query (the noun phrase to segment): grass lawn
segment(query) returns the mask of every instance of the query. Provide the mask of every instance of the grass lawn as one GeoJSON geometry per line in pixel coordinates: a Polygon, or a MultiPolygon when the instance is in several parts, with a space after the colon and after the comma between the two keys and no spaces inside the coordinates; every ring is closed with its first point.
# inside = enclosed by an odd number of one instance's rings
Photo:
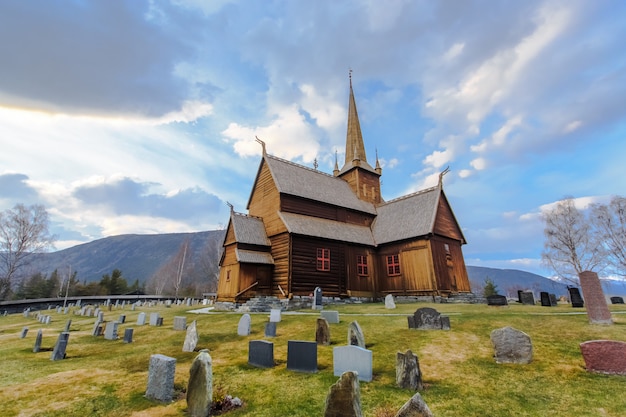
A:
{"type": "Polygon", "coordinates": [[[584,341],[602,339],[626,341],[626,305],[610,305],[615,324],[611,326],[590,325],[584,310],[565,305],[554,307],[512,305],[507,307],[449,304],[399,304],[396,310],[386,310],[383,303],[325,306],[340,313],[341,323],[331,325],[331,346],[318,346],[318,372],[313,375],[286,370],[288,340],[315,340],[316,313],[310,310],[283,313],[276,337],[266,339],[273,342],[276,367],[269,369],[254,368],[247,364],[249,340],[264,339],[264,326],[270,313],[252,314],[252,335],[245,337],[237,336],[237,325],[241,314],[230,313],[192,314],[187,306],[114,309],[105,313],[105,320],[112,321],[125,313],[127,322],[119,327],[119,341],[90,336],[95,318],[58,314],[51,309],[52,323],[45,325],[19,314],[0,317],[0,416],[42,417],[129,416],[184,416],[186,408],[185,393],[191,364],[197,353],[181,352],[186,332],[173,330],[173,317],[186,315],[188,324],[195,319],[200,337],[197,350],[208,348],[213,361],[214,392],[239,397],[245,402],[242,408],[228,412],[227,416],[322,416],[327,389],[339,379],[333,375],[332,348],[346,344],[348,324],[355,319],[363,330],[368,349],[373,351],[373,381],[360,383],[363,414],[367,416],[391,417],[414,393],[395,386],[395,353],[409,349],[418,355],[425,385],[422,396],[436,416],[626,416],[626,377],[587,373],[578,344],[584,341]],[[497,365],[493,359],[490,331],[509,325],[528,334],[533,342],[534,358],[529,365],[497,365]],[[176,358],[175,402],[162,404],[144,398],[147,382],[150,355],[157,353],[176,358]],[[421,307],[431,307],[450,317],[451,331],[409,331],[406,317],[421,307]],[[72,319],[66,360],[50,361],[51,350],[67,319],[72,319]],[[136,326],[139,311],[149,313],[157,311],[165,318],[163,327],[136,326]],[[43,328],[42,352],[32,353],[36,333],[43,328]],[[134,328],[133,344],[122,343],[124,328],[134,328]],[[26,339],[19,338],[23,326],[30,327],[26,339]]]}

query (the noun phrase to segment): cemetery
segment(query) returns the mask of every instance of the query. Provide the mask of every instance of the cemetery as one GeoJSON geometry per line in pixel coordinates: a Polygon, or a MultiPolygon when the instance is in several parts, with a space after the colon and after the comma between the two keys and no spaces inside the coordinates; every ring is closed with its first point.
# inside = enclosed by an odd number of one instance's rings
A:
{"type": "Polygon", "coordinates": [[[98,305],[36,311],[0,316],[0,416],[48,417],[75,416],[197,416],[210,414],[234,416],[309,416],[358,415],[375,417],[418,416],[560,416],[624,416],[626,397],[622,396],[626,382],[626,305],[619,303],[603,304],[599,323],[589,319],[587,310],[562,302],[530,303],[520,302],[488,304],[404,303],[389,299],[375,303],[339,303],[298,310],[247,312],[210,310],[197,303],[119,305],[109,309],[98,305]]]}

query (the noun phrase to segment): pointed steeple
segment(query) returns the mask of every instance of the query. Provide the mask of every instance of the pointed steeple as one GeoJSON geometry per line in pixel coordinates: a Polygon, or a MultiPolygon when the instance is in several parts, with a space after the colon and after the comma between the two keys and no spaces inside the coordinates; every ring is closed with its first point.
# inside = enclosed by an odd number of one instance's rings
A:
{"type": "Polygon", "coordinates": [[[349,100],[348,119],[346,143],[346,150],[345,163],[348,164],[355,160],[367,162],[363,139],[361,131],[359,119],[352,85],[351,70],[350,73],[350,91],[349,100]],[[354,152],[350,152],[350,150],[354,150],[354,152]]]}

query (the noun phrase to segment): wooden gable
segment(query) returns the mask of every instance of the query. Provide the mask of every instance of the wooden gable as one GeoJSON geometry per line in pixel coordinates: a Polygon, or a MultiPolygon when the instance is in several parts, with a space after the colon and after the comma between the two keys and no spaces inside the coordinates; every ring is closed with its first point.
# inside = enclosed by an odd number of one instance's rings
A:
{"type": "Polygon", "coordinates": [[[285,232],[286,229],[278,214],[280,209],[280,195],[271,172],[264,157],[261,162],[253,187],[248,204],[248,211],[251,216],[255,216],[263,219],[267,235],[269,237],[285,232]]]}
{"type": "Polygon", "coordinates": [[[437,208],[436,216],[434,224],[433,233],[459,241],[460,243],[465,245],[466,241],[459,225],[454,215],[450,205],[442,190],[441,192],[437,208]]]}

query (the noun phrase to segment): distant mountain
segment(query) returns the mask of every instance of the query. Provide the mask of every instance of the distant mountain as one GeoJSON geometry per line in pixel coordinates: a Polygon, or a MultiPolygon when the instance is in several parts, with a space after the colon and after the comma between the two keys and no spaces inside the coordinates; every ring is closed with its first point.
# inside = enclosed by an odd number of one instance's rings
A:
{"type": "Polygon", "coordinates": [[[59,251],[34,255],[34,259],[29,265],[30,271],[35,272],[39,271],[49,274],[56,269],[62,276],[66,276],[71,267],[72,273],[77,270],[77,279],[82,282],[99,281],[104,274],[111,274],[113,269],[120,269],[129,284],[137,280],[141,283],[145,282],[162,266],[170,259],[178,253],[179,249],[185,240],[189,238],[189,262],[199,262],[202,257],[207,257],[210,264],[217,266],[219,254],[225,231],[221,230],[203,232],[144,235],[123,235],[108,237],[72,247],[59,251]]]}

